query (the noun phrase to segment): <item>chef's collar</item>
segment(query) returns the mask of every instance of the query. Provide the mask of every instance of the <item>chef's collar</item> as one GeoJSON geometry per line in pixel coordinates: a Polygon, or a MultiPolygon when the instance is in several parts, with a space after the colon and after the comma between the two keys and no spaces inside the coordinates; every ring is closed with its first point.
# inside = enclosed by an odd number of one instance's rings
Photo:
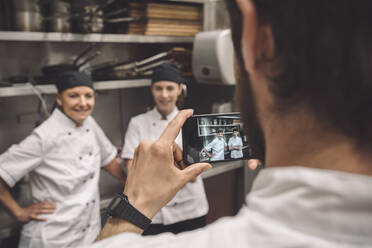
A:
{"type": "MultiPolygon", "coordinates": [[[[76,123],[65,114],[64,114],[62,110],[61,111],[58,107],[53,111],[53,115],[55,114],[58,121],[61,125],[62,126],[69,128],[74,128],[72,129],[81,128],[85,127],[86,121],[87,119],[85,120],[81,126],[77,127],[76,123]]],[[[89,118],[89,117],[90,116],[86,117],[89,118]]]]}
{"type": "MultiPolygon", "coordinates": [[[[177,107],[175,107],[171,113],[166,116],[166,120],[168,120],[168,121],[173,119],[177,114],[179,112],[177,107]]],[[[164,120],[163,117],[156,107],[154,107],[154,111],[153,111],[155,115],[156,120],[164,120]]]]}
{"type": "Polygon", "coordinates": [[[65,90],[76,87],[82,86],[86,86],[92,88],[90,89],[94,89],[93,86],[92,79],[91,81],[90,77],[83,73],[76,71],[67,71],[58,75],[55,82],[59,93],[63,92],[65,90]]]}

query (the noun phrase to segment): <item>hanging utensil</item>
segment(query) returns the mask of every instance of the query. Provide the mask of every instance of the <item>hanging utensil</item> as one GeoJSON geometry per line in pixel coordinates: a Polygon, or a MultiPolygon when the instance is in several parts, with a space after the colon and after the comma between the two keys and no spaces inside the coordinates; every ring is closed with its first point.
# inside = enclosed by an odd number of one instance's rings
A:
{"type": "Polygon", "coordinates": [[[89,46],[85,49],[74,59],[73,64],[74,65],[76,66],[79,60],[94,48],[97,45],[91,45],[89,46]]]}
{"type": "Polygon", "coordinates": [[[105,13],[103,17],[106,18],[120,14],[127,12],[128,12],[128,8],[122,8],[118,10],[117,10],[107,13],[105,13]]]}
{"type": "Polygon", "coordinates": [[[78,68],[79,69],[84,65],[88,63],[90,61],[94,59],[101,54],[101,51],[99,50],[97,51],[96,52],[96,53],[86,59],[82,62],[75,66],[78,68]]]}
{"type": "Polygon", "coordinates": [[[171,63],[174,60],[160,60],[160,61],[153,63],[149,64],[149,65],[138,68],[134,68],[136,69],[133,71],[138,72],[147,71],[153,69],[158,66],[164,63],[168,63],[167,62],[171,63]]]}
{"type": "Polygon", "coordinates": [[[104,19],[104,22],[107,23],[116,23],[131,22],[138,20],[139,19],[137,19],[133,17],[122,17],[120,18],[108,19],[104,19]]]}

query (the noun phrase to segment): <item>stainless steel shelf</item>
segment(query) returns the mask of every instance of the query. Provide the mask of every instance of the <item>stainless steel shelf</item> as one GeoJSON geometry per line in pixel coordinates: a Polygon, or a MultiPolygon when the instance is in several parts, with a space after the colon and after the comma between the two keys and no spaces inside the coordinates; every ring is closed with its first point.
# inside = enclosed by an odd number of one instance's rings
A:
{"type": "Polygon", "coordinates": [[[225,124],[223,125],[199,125],[199,127],[212,127],[227,126],[239,126],[239,124],[225,124]]]}
{"type": "Polygon", "coordinates": [[[194,37],[184,37],[162,36],[131,35],[129,34],[82,34],[66,33],[48,32],[31,32],[9,31],[0,31],[0,41],[25,41],[48,42],[92,42],[115,43],[191,43],[194,41],[194,37]]]}
{"type": "MultiPolygon", "coordinates": [[[[94,82],[94,86],[96,90],[108,90],[115,89],[130,88],[143,87],[151,85],[151,80],[147,79],[136,79],[134,80],[118,80],[108,81],[94,82]]],[[[9,97],[18,96],[31,95],[35,94],[32,87],[26,84],[24,85],[8,87],[0,87],[0,97],[9,97]]],[[[34,87],[42,94],[52,94],[57,92],[55,85],[38,85],[34,87]]]]}
{"type": "Polygon", "coordinates": [[[178,2],[193,3],[201,3],[216,2],[220,0],[168,0],[166,1],[173,2],[178,2]]]}

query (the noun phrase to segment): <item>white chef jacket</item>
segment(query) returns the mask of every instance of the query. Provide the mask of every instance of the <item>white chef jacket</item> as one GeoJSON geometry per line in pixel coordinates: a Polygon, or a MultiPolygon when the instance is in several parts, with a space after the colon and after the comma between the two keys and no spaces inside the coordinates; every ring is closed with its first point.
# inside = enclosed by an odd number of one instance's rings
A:
{"type": "Polygon", "coordinates": [[[26,174],[30,172],[30,184],[33,202],[50,201],[56,204],[55,213],[40,215],[48,220],[44,222],[31,221],[24,225],[22,230],[19,247],[39,248],[46,247],[83,247],[94,241],[100,230],[100,203],[98,185],[101,166],[107,165],[115,157],[117,152],[115,148],[92,117],[88,117],[80,127],[76,127],[75,123],[59,110],[55,109],[51,116],[37,128],[24,140],[19,144],[11,146],[7,151],[0,156],[0,177],[11,187],[26,174]]]}
{"type": "Polygon", "coordinates": [[[227,145],[227,144],[223,137],[220,140],[217,136],[214,140],[205,146],[205,149],[209,151],[212,150],[212,156],[210,160],[213,161],[224,160],[224,154],[225,148],[227,145]]]}
{"type": "Polygon", "coordinates": [[[92,245],[93,248],[117,248],[121,247],[142,248],[186,248],[190,247],[205,248],[223,248],[230,247],[239,248],[262,247],[340,248],[353,247],[363,248],[372,247],[372,177],[355,174],[301,167],[282,167],[261,170],[254,183],[252,191],[247,196],[246,201],[247,205],[242,207],[237,216],[223,218],[204,228],[175,235],[167,233],[156,236],[143,237],[137,234],[131,233],[120,234],[92,245]]]}
{"type": "MultiPolygon", "coordinates": [[[[180,190],[172,200],[156,214],[152,221],[155,224],[162,224],[167,225],[190,219],[197,218],[207,214],[209,208],[203,184],[201,177],[198,177],[195,182],[188,183],[184,188],[180,190]]],[[[165,128],[168,124],[177,114],[180,111],[176,108],[167,116],[166,120],[162,120],[162,116],[155,107],[151,110],[143,114],[131,118],[125,137],[124,145],[122,153],[122,158],[127,159],[133,159],[135,149],[143,140],[154,140],[158,139],[165,128]]],[[[182,135],[180,132],[175,141],[182,150],[182,135]]]]}
{"type": "MultiPolygon", "coordinates": [[[[234,146],[232,147],[240,146],[242,147],[243,145],[241,137],[237,136],[237,137],[234,136],[230,138],[228,142],[228,146],[234,146]]],[[[231,150],[230,154],[231,158],[237,159],[235,158],[241,158],[243,157],[243,153],[242,150],[231,150]]]]}

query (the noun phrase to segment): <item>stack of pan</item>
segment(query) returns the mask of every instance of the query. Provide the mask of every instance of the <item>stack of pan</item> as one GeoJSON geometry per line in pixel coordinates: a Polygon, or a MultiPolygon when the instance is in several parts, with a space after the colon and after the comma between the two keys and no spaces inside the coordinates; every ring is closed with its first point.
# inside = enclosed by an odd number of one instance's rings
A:
{"type": "Polygon", "coordinates": [[[96,47],[93,45],[91,46],[90,46],[81,53],[74,59],[73,63],[59,64],[47,65],[41,68],[42,76],[38,76],[34,77],[35,83],[40,84],[49,84],[54,83],[57,76],[61,73],[67,71],[79,71],[81,70],[83,66],[87,65],[87,63],[91,61],[101,54],[101,50],[97,49],[94,50],[96,51],[91,51],[96,47]]]}
{"type": "Polygon", "coordinates": [[[108,80],[113,80],[141,78],[146,78],[151,77],[154,68],[163,63],[168,62],[174,63],[178,66],[185,76],[191,76],[191,51],[184,48],[176,47],[168,51],[163,52],[142,60],[138,61],[134,61],[111,62],[96,66],[91,67],[91,72],[93,80],[97,81],[108,80]]]}

